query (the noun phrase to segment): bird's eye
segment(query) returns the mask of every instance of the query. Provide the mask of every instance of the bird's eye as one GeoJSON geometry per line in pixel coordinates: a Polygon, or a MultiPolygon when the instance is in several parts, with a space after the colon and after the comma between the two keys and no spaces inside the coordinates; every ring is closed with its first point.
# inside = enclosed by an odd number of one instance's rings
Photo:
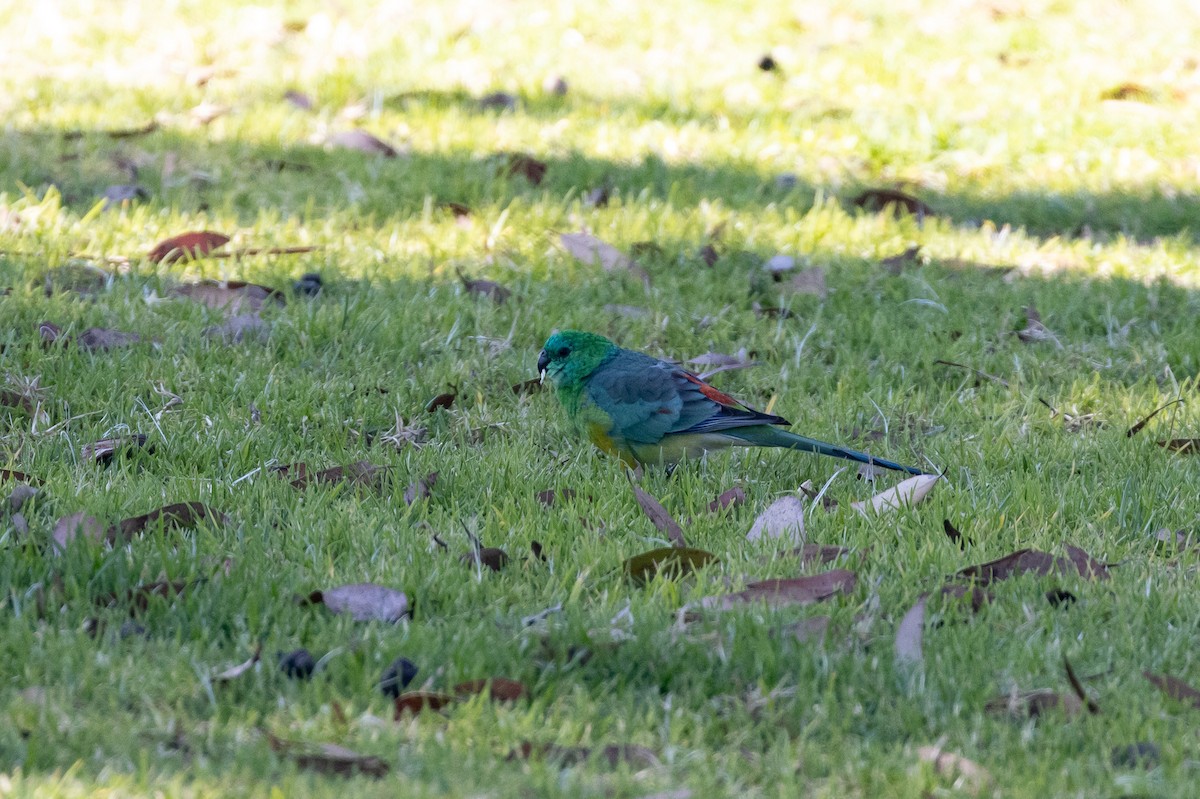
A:
{"type": "Polygon", "coordinates": [[[558,349],[556,353],[556,357],[560,358],[564,358],[570,355],[571,351],[572,350],[568,347],[565,346],[558,349]]]}

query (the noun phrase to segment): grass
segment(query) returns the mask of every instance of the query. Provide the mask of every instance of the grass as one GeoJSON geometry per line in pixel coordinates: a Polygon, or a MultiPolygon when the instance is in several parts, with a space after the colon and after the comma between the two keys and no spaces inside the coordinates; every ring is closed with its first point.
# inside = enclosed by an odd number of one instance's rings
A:
{"type": "MultiPolygon", "coordinates": [[[[1193,712],[1142,678],[1146,669],[1198,683],[1195,554],[1156,544],[1158,529],[1196,531],[1200,462],[1159,448],[1156,439],[1200,436],[1198,412],[1185,401],[1130,439],[1124,430],[1163,402],[1193,394],[1200,355],[1195,145],[1200,129],[1199,17],[1175,3],[851,3],[827,12],[824,4],[384,5],[363,8],[126,3],[85,15],[73,4],[0,10],[0,278],[4,388],[40,387],[46,419],[0,407],[0,466],[40,477],[43,492],[23,508],[28,535],[0,514],[2,792],[16,796],[163,795],[652,796],[933,796],[970,794],[970,786],[917,761],[917,748],[936,744],[986,767],[998,796],[1192,796],[1199,757],[1193,712]],[[822,486],[842,464],[792,453],[741,452],[642,480],[719,564],[690,577],[637,587],[619,577],[621,560],[664,542],[636,505],[620,465],[572,438],[551,395],[513,395],[553,328],[589,328],[665,358],[747,349],[764,365],[715,377],[720,387],[790,418],[801,432],[945,470],[947,479],[921,506],[878,517],[811,511],[808,541],[852,547],[859,585],[851,595],[812,607],[749,607],[678,625],[682,605],[756,580],[818,571],[744,536],[759,511],[807,479],[822,486]],[[996,600],[978,615],[932,600],[921,669],[893,663],[893,634],[906,609],[955,570],[1030,546],[1058,554],[1066,541],[1118,566],[1109,582],[1025,577],[995,586],[996,600]],[[172,285],[201,277],[245,279],[281,288],[316,270],[327,290],[263,312],[272,329],[265,344],[220,345],[200,335],[221,313],[166,297],[172,285]],[[531,697],[508,706],[477,699],[396,723],[376,681],[398,654],[414,659],[432,690],[491,675],[523,680],[531,697]],[[116,549],[78,541],[57,557],[46,548],[56,518],[82,509],[108,523],[187,499],[227,512],[228,526],[156,530],[116,549]],[[362,580],[400,588],[416,605],[409,624],[358,623],[294,603],[294,595],[362,580]],[[984,713],[987,699],[1015,688],[1066,688],[1064,655],[1087,680],[1101,714],[1015,720],[984,713]],[[162,238],[194,228],[226,232],[235,247],[318,245],[309,255],[152,264],[143,257],[162,238]],[[287,740],[340,743],[390,765],[383,780],[318,776],[271,750],[261,728],[287,740]],[[347,464],[363,458],[391,467],[382,495],[322,485],[299,492],[263,471],[270,463],[347,464]],[[648,240],[651,284],[569,259],[555,234],[584,228],[624,249],[648,240]],[[642,745],[660,765],[506,761],[521,741],[569,746],[642,745]],[[135,331],[155,342],[96,354],[40,342],[43,319],[74,335],[93,325],[135,331]],[[759,266],[778,252],[825,271],[828,297],[783,294],[759,266]],[[903,186],[938,211],[925,221],[857,210],[849,198],[875,186],[903,186]],[[130,603],[98,609],[95,598],[157,579],[204,580],[174,600],[152,600],[130,628],[130,603]],[[84,260],[116,274],[97,295],[43,291],[47,270],[84,260]],[[139,431],[155,446],[103,468],[81,459],[82,444],[139,431]],[[395,160],[321,146],[328,132],[363,127],[405,151],[395,160]],[[495,575],[460,563],[470,533],[514,557],[495,575]],[[301,647],[324,661],[312,681],[289,680],[273,655],[301,647]],[[397,417],[428,430],[425,445],[395,448],[363,434],[393,427],[397,417]],[[505,151],[546,160],[542,185],[504,175],[505,151]],[[824,613],[832,619],[825,644],[792,640],[785,626],[824,613]],[[1149,770],[1122,764],[1112,750],[1146,740],[1161,750],[1149,770]],[[103,212],[96,204],[108,186],[136,182],[149,196],[103,212]],[[265,662],[228,687],[210,679],[261,645],[265,662]],[[511,289],[504,305],[464,291],[455,270],[511,289]],[[1061,345],[1017,340],[1031,303],[1061,345]],[[745,488],[747,505],[714,515],[705,505],[733,484],[745,488]],[[893,276],[878,261],[918,243],[921,259],[893,276]],[[476,99],[499,89],[517,97],[515,110],[481,110],[476,99]],[[404,487],[436,470],[431,497],[405,505],[404,487]],[[534,496],[545,488],[575,488],[577,498],[545,509],[534,496]],[[721,260],[707,268],[696,253],[719,224],[721,260]],[[424,404],[453,385],[459,394],[451,410],[426,415],[424,404]],[[934,362],[960,361],[1009,381],[1009,388],[934,362]],[[230,109],[205,126],[189,115],[203,101],[230,109]],[[607,180],[613,201],[592,209],[581,198],[607,180]],[[945,518],[973,539],[962,552],[942,534],[945,518]],[[157,131],[123,139],[108,135],[159,117],[157,131]],[[1079,600],[1055,609],[1042,596],[1059,586],[1079,600]],[[521,619],[561,603],[562,612],[526,630],[521,619]],[[314,99],[309,113],[280,99],[291,88],[314,99]],[[437,205],[452,200],[473,209],[465,225],[437,205]],[[788,319],[760,318],[753,303],[790,308],[788,319]],[[569,83],[562,98],[541,88],[556,73],[569,83]],[[770,50],[782,70],[763,74],[754,64],[770,50]],[[549,562],[527,557],[536,539],[549,562]]],[[[828,489],[843,505],[878,491],[844,471],[828,489]]]]}

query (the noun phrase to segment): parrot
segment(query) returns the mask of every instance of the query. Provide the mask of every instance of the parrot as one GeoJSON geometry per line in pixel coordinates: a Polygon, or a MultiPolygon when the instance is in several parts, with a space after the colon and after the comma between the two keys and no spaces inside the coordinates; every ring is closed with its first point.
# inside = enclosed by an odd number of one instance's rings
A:
{"type": "Polygon", "coordinates": [[[699,458],[703,453],[734,447],[775,447],[819,454],[918,475],[931,473],[780,429],[791,424],[784,418],[752,409],[680,366],[618,345],[600,334],[566,329],[551,335],[540,352],[537,365],[542,381],[550,380],[574,429],[608,454],[616,456],[632,468],[644,464],[674,468],[681,460],[699,458]]]}

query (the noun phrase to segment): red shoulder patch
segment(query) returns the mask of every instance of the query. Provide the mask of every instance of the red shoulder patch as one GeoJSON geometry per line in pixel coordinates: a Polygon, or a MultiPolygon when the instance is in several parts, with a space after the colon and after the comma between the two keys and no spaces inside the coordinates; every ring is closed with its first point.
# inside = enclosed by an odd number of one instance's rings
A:
{"type": "Polygon", "coordinates": [[[743,410],[744,406],[734,398],[722,392],[701,380],[694,375],[684,372],[685,378],[699,387],[700,392],[705,396],[721,405],[739,410],[743,410]]]}

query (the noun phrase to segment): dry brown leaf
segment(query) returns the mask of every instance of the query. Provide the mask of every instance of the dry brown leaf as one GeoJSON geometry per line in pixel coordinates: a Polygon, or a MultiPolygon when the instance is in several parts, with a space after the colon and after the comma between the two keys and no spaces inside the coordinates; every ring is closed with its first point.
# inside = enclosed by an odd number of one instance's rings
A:
{"type": "Polygon", "coordinates": [[[758,516],[746,536],[748,541],[757,541],[761,539],[784,540],[797,547],[803,545],[805,536],[804,514],[805,508],[800,498],[794,495],[786,495],[774,502],[758,516]]]}
{"type": "Polygon", "coordinates": [[[42,481],[27,474],[22,472],[4,468],[0,468],[0,482],[9,481],[26,483],[32,485],[41,485],[42,481]]]}
{"type": "Polygon", "coordinates": [[[919,257],[921,249],[921,245],[912,245],[901,253],[891,256],[883,258],[880,263],[883,268],[892,275],[899,275],[905,268],[919,263],[919,257]]]}
{"type": "Polygon", "coordinates": [[[489,280],[479,279],[469,279],[460,271],[456,270],[462,284],[468,293],[490,298],[498,304],[503,304],[511,295],[511,291],[498,283],[489,280]]]}
{"type": "Polygon", "coordinates": [[[708,508],[709,512],[714,513],[727,509],[742,506],[747,500],[746,494],[740,486],[736,486],[721,493],[716,499],[709,503],[708,508]]]}
{"type": "Polygon", "coordinates": [[[1075,572],[1086,579],[1104,580],[1108,578],[1108,566],[1094,559],[1081,549],[1067,544],[1068,557],[1057,557],[1034,549],[1022,549],[996,560],[962,569],[957,574],[961,577],[974,581],[980,585],[986,585],[1026,573],[1044,576],[1054,572],[1075,572]]]}
{"type": "Polygon", "coordinates": [[[1051,711],[1061,709],[1064,715],[1069,718],[1079,715],[1084,707],[1080,699],[1073,693],[1061,694],[1047,688],[1022,692],[1017,692],[992,698],[985,705],[985,710],[992,713],[1008,715],[1016,719],[1029,718],[1038,718],[1051,711]]]}
{"type": "Polygon", "coordinates": [[[462,555],[459,560],[465,564],[481,565],[495,572],[499,571],[509,563],[509,557],[503,549],[492,547],[480,547],[462,555]]]}
{"type": "Polygon", "coordinates": [[[655,576],[660,574],[669,577],[681,577],[720,559],[705,550],[685,547],[663,547],[639,554],[629,558],[623,564],[623,570],[636,585],[645,585],[655,576]]]}
{"type": "Polygon", "coordinates": [[[894,655],[898,665],[918,665],[923,664],[923,635],[926,613],[927,593],[920,595],[918,600],[906,613],[898,625],[894,642],[894,655]]]}
{"type": "Polygon", "coordinates": [[[36,411],[36,406],[32,399],[28,396],[19,392],[7,389],[0,389],[0,406],[6,407],[19,408],[27,414],[33,416],[36,411]]]}
{"type": "Polygon", "coordinates": [[[934,215],[933,209],[915,196],[895,189],[868,189],[854,198],[853,203],[863,210],[876,213],[891,208],[893,213],[898,216],[905,213],[921,218],[934,215]]]}
{"type": "Polygon", "coordinates": [[[1023,343],[1033,343],[1051,341],[1059,348],[1064,347],[1057,336],[1042,323],[1039,313],[1034,305],[1031,304],[1025,308],[1026,318],[1026,327],[1015,334],[1023,343]]]}
{"type": "Polygon", "coordinates": [[[393,158],[399,155],[398,151],[390,144],[363,130],[357,129],[333,134],[326,139],[326,144],[333,147],[371,154],[380,155],[387,158],[393,158]]]}
{"type": "Polygon", "coordinates": [[[276,737],[268,731],[263,730],[273,750],[294,760],[299,768],[316,772],[321,774],[348,777],[363,775],[378,779],[387,775],[390,770],[389,764],[375,756],[361,754],[336,744],[322,743],[315,745],[284,740],[276,737]]]}
{"type": "Polygon", "coordinates": [[[537,187],[543,181],[548,169],[547,164],[529,155],[517,153],[509,156],[506,169],[507,175],[512,176],[521,175],[531,184],[537,187]]]}
{"type": "Polygon", "coordinates": [[[109,465],[114,459],[117,454],[129,454],[140,448],[145,448],[147,452],[153,451],[153,446],[147,444],[148,440],[146,434],[135,434],[128,436],[110,438],[83,445],[80,450],[80,459],[85,460],[92,460],[99,465],[109,465]]]}
{"type": "Polygon", "coordinates": [[[1142,675],[1169,697],[1174,700],[1190,706],[1195,709],[1200,710],[1200,691],[1178,678],[1168,675],[1159,675],[1145,670],[1142,675]]]}
{"type": "Polygon", "coordinates": [[[284,93],[284,100],[296,108],[305,111],[310,111],[314,108],[314,104],[311,98],[305,93],[295,90],[290,90],[284,93]]]}
{"type": "Polygon", "coordinates": [[[460,697],[485,694],[493,701],[507,702],[516,701],[527,697],[529,693],[526,687],[518,681],[502,677],[472,680],[460,683],[453,687],[453,693],[460,697]]]}
{"type": "Polygon", "coordinates": [[[168,238],[158,243],[148,254],[147,259],[155,263],[172,263],[183,258],[195,259],[206,255],[229,242],[231,237],[212,231],[191,231],[168,238]]]}
{"type": "Polygon", "coordinates": [[[114,544],[130,541],[135,536],[161,524],[164,530],[193,528],[206,521],[215,526],[223,526],[230,521],[225,514],[197,501],[170,504],[141,515],[125,519],[118,523],[109,527],[106,533],[106,540],[114,544]]]}
{"type": "Polygon", "coordinates": [[[943,530],[948,539],[953,543],[958,546],[960,550],[964,550],[968,544],[973,545],[974,542],[967,538],[951,523],[949,519],[943,519],[943,530]]]}
{"type": "Polygon", "coordinates": [[[630,481],[631,486],[638,504],[657,529],[667,534],[674,546],[682,548],[687,546],[682,528],[665,509],[658,500],[630,481]]]}
{"type": "Polygon", "coordinates": [[[412,505],[416,500],[428,498],[431,494],[432,488],[436,483],[438,478],[439,472],[432,472],[407,486],[404,493],[404,500],[407,505],[412,505]]]}
{"type": "Polygon", "coordinates": [[[560,234],[561,245],[574,257],[586,265],[598,265],[605,271],[627,271],[641,279],[645,284],[649,285],[649,275],[638,263],[615,247],[588,233],[581,232],[560,234]]]}
{"type": "Polygon", "coordinates": [[[802,546],[779,554],[783,556],[799,557],[804,565],[812,563],[826,564],[838,559],[852,554],[853,550],[845,547],[830,545],[824,545],[807,543],[802,546]]]}
{"type": "Polygon", "coordinates": [[[922,501],[941,478],[940,475],[917,475],[903,481],[892,488],[877,494],[868,501],[857,502],[851,503],[851,507],[865,515],[868,507],[877,513],[889,512],[907,506],[911,507],[922,501]]]}
{"type": "Polygon", "coordinates": [[[439,710],[457,701],[457,697],[450,694],[422,691],[413,691],[400,694],[394,701],[394,716],[396,720],[400,720],[403,713],[407,712],[416,715],[425,710],[439,710]]]}
{"type": "Polygon", "coordinates": [[[1132,437],[1142,430],[1152,419],[1162,411],[1176,404],[1183,402],[1182,398],[1177,398],[1157,408],[1148,415],[1129,428],[1126,433],[1126,437],[1132,437]]]}
{"type": "Polygon", "coordinates": [[[585,747],[567,747],[554,744],[536,744],[526,741],[510,752],[506,760],[510,761],[519,760],[542,759],[553,761],[563,766],[577,765],[593,759],[607,763],[609,767],[614,768],[624,763],[636,768],[654,768],[660,766],[661,762],[653,752],[645,747],[629,744],[609,745],[596,749],[585,747]]]}
{"type": "Polygon", "coordinates": [[[704,599],[699,603],[702,608],[728,609],[748,602],[765,602],[773,605],[808,604],[822,601],[841,594],[849,594],[855,587],[858,578],[853,571],[838,569],[814,575],[795,578],[772,579],[748,584],[743,591],[704,599]]]}
{"type": "Polygon", "coordinates": [[[171,295],[185,298],[202,304],[214,309],[223,309],[232,314],[236,314],[244,308],[257,313],[269,300],[281,306],[287,301],[282,292],[264,286],[237,281],[219,281],[204,280],[196,283],[181,285],[171,291],[171,295]]]}
{"type": "Polygon", "coordinates": [[[577,493],[574,489],[568,488],[558,489],[557,493],[554,489],[549,489],[539,492],[535,495],[537,500],[547,508],[552,507],[560,500],[566,502],[568,502],[575,498],[577,493]]]}
{"type": "Polygon", "coordinates": [[[1178,438],[1169,440],[1161,440],[1157,442],[1159,446],[1179,454],[1200,454],[1200,438],[1178,438]]]}
{"type": "Polygon", "coordinates": [[[378,491],[382,489],[389,467],[376,465],[364,460],[344,466],[334,467],[312,474],[305,464],[297,464],[286,467],[278,467],[273,471],[290,477],[290,472],[294,470],[299,475],[290,482],[293,487],[301,490],[311,485],[333,485],[343,482],[356,486],[378,491]]]}
{"type": "Polygon", "coordinates": [[[407,596],[402,592],[372,583],[358,583],[345,585],[325,590],[314,591],[304,599],[304,604],[323,604],[335,615],[347,614],[355,621],[381,621],[395,624],[409,615],[409,604],[407,596]]]}
{"type": "Polygon", "coordinates": [[[65,550],[71,541],[77,538],[83,538],[93,541],[104,541],[106,533],[103,524],[94,517],[89,515],[83,510],[58,519],[53,530],[52,537],[55,547],[60,551],[65,550]]]}

